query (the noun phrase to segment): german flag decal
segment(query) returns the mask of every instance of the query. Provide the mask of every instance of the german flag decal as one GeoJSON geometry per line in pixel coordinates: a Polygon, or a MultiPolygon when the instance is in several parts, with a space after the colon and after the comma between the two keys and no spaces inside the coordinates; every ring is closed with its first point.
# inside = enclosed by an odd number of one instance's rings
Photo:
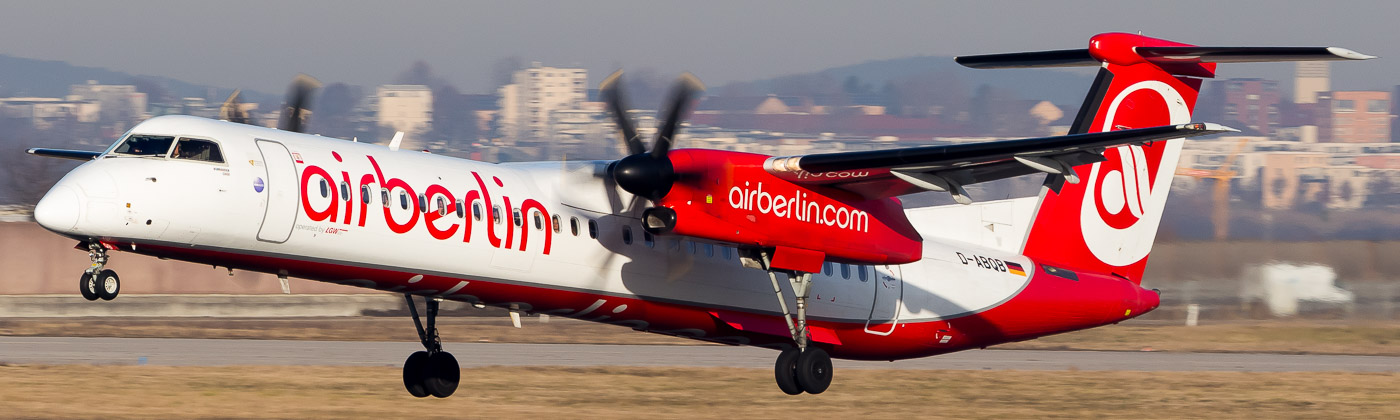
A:
{"type": "Polygon", "coordinates": [[[1025,272],[1020,264],[1008,261],[1005,261],[1005,265],[1007,266],[1009,273],[1016,275],[1022,276],[1026,276],[1025,272]]]}

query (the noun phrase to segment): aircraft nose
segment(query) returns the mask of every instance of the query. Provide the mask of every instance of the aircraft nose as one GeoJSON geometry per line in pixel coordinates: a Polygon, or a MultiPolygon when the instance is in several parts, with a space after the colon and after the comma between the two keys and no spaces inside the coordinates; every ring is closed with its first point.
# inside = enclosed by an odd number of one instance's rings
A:
{"type": "Polygon", "coordinates": [[[76,226],[80,218],[82,201],[77,189],[69,185],[59,184],[50,190],[38,203],[34,211],[35,220],[44,228],[57,232],[71,232],[76,226]]]}

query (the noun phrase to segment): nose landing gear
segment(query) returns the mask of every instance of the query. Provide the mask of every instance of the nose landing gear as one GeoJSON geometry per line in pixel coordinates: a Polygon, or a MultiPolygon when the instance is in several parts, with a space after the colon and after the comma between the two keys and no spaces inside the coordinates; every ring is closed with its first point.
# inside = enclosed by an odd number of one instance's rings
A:
{"type": "Polygon", "coordinates": [[[443,350],[435,323],[440,301],[425,296],[427,322],[426,329],[421,321],[412,295],[404,294],[421,341],[426,350],[412,353],[403,366],[403,382],[409,393],[415,397],[421,398],[431,395],[438,398],[444,398],[453,394],[458,386],[460,378],[460,367],[454,356],[443,350]]]}
{"type": "Polygon", "coordinates": [[[120,291],[120,281],[118,275],[112,270],[104,268],[108,260],[107,249],[97,242],[88,242],[88,248],[91,265],[80,277],[79,287],[81,295],[90,302],[100,299],[109,301],[117,297],[120,291]]]}

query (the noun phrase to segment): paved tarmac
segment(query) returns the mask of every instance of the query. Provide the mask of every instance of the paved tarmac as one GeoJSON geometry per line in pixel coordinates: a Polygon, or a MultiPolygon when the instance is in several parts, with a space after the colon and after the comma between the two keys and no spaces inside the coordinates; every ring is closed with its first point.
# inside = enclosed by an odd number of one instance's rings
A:
{"type": "MultiPolygon", "coordinates": [[[[43,364],[141,364],[182,366],[263,365],[400,366],[406,356],[422,347],[414,342],[368,342],[200,339],[29,337],[0,337],[0,363],[43,364]]],[[[1134,352],[1003,350],[974,350],[938,356],[893,362],[835,360],[837,369],[1033,370],[1218,371],[1265,372],[1308,371],[1400,372],[1400,357],[1378,356],[1134,352]]],[[[654,366],[771,368],[776,351],[749,347],[713,346],[465,343],[447,343],[443,346],[455,355],[462,367],[505,366],[654,366]]]]}

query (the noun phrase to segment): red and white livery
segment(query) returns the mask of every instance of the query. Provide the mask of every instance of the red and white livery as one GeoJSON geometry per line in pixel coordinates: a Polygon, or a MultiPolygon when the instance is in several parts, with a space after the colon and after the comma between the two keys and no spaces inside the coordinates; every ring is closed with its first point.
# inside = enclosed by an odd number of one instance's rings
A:
{"type": "Polygon", "coordinates": [[[626,114],[616,76],[602,85],[629,153],[622,160],[496,164],[445,157],[298,133],[305,86],[298,86],[284,130],[185,116],[155,117],[138,125],[105,152],[32,149],[32,154],[88,160],[57,183],[36,207],[35,219],[48,230],[75,239],[93,260],[79,282],[88,299],[112,299],[121,290],[117,274],[106,267],[112,250],[403,293],[408,300],[424,347],[404,364],[404,384],[413,395],[446,397],[459,385],[456,359],[442,349],[434,323],[440,299],[620,325],[661,334],[780,350],[774,378],[787,394],[823,392],[832,379],[831,358],[886,360],[922,357],[1116,323],[1157,308],[1159,294],[1139,286],[1184,139],[1230,129],[1190,120],[1201,84],[1220,62],[1363,59],[1369,57],[1342,48],[1200,47],[1129,34],[1095,35],[1086,49],[960,57],[958,62],[976,68],[1090,65],[1101,68],[1069,135],[1065,136],[918,148],[778,157],[723,151],[670,148],[699,82],[683,76],[650,151],[642,144],[626,114]],[[963,186],[1032,173],[1047,176],[1040,197],[974,203],[963,186]],[[961,205],[905,210],[898,196],[931,190],[949,192],[961,205]],[[426,325],[420,319],[413,295],[426,300],[426,325]]]}

